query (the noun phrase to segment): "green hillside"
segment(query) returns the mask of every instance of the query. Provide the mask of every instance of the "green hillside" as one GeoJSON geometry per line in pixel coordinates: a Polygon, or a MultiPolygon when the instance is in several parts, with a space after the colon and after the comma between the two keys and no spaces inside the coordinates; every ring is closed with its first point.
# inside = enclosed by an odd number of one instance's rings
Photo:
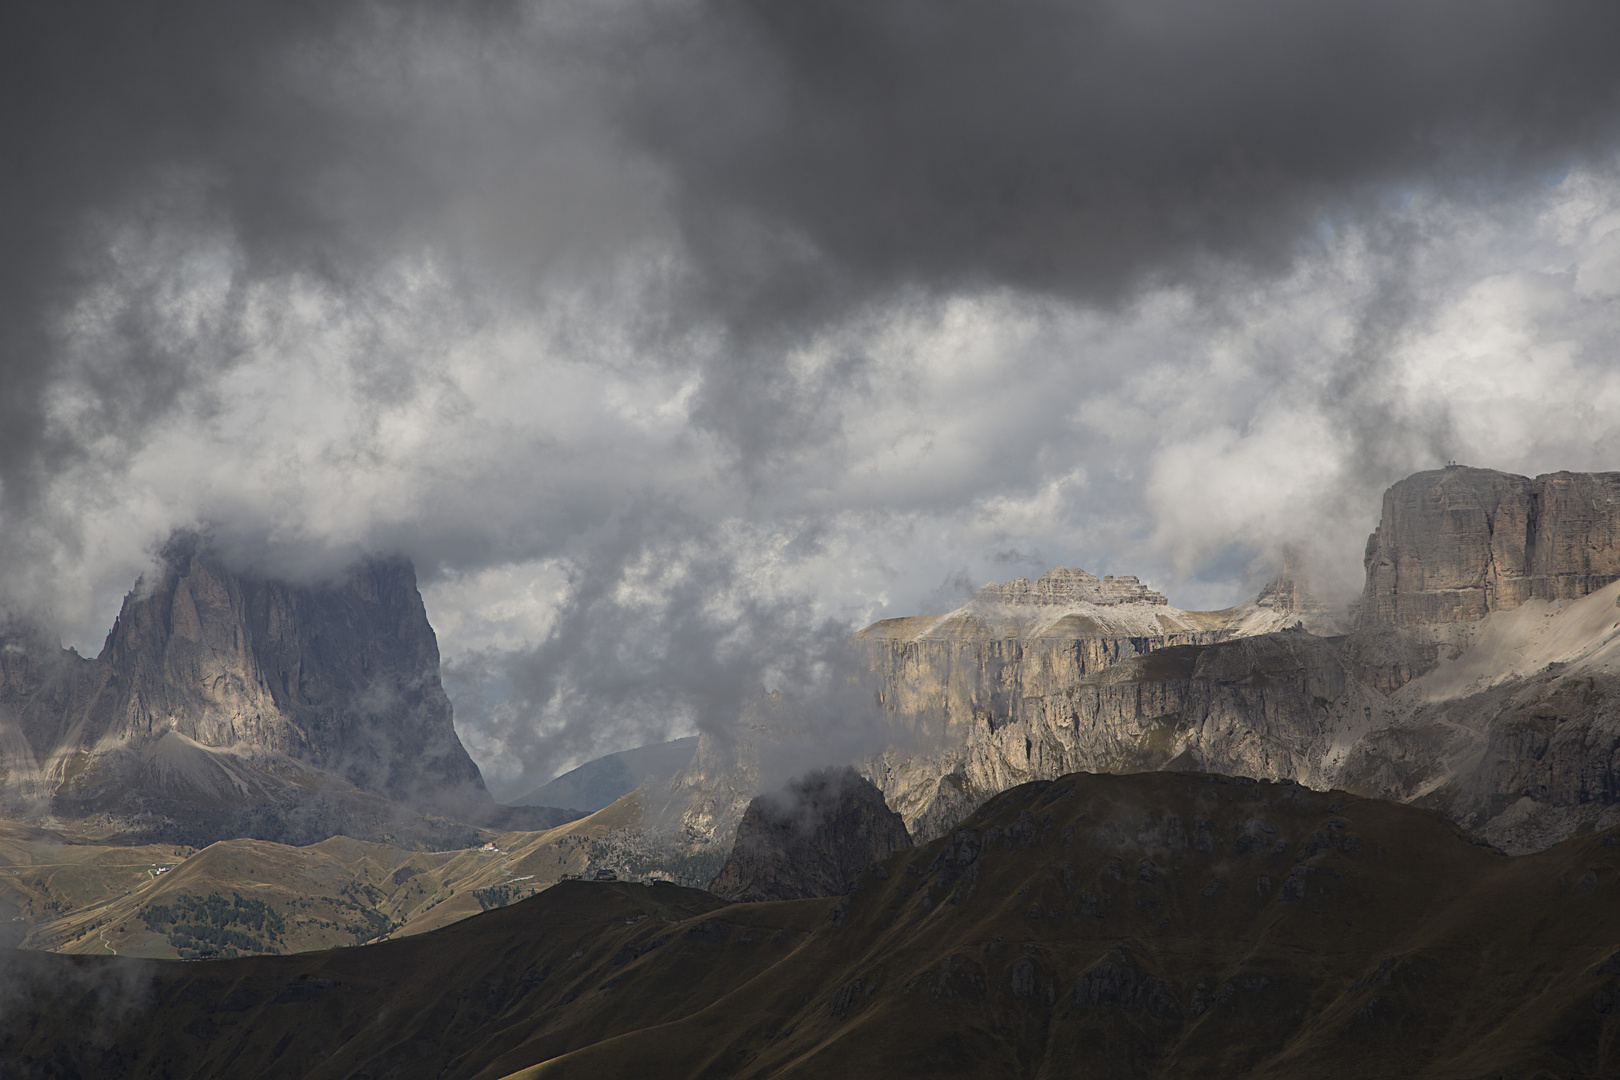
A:
{"type": "Polygon", "coordinates": [[[332,952],[182,963],[12,952],[13,1005],[0,1015],[0,1060],[52,1062],[57,1075],[272,1077],[901,1077],[1596,1077],[1620,1074],[1615,1038],[1620,1010],[1620,832],[1581,837],[1537,854],[1510,859],[1469,841],[1429,811],[1350,796],[1192,773],[1078,776],[1008,790],[944,838],[870,868],[851,898],[727,906],[709,894],[676,886],[564,882],[531,898],[416,937],[332,952]]]}
{"type": "Polygon", "coordinates": [[[248,839],[221,841],[204,848],[107,846],[89,838],[0,821],[0,943],[58,952],[162,958],[305,952],[421,933],[530,896],[570,875],[583,875],[617,852],[608,835],[640,821],[639,805],[633,794],[586,818],[543,832],[479,833],[487,845],[447,851],[419,851],[339,836],[301,847],[248,839]]]}

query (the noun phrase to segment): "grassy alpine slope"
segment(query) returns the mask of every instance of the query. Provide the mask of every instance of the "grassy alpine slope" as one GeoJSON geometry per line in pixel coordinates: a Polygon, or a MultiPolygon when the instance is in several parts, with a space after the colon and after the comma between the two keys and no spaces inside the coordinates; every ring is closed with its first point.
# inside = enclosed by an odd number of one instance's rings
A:
{"type": "Polygon", "coordinates": [[[1603,1077],[1620,1071],[1614,1039],[1620,1002],[1620,832],[1580,837],[1538,854],[1508,858],[1469,842],[1434,814],[1410,806],[1195,773],[1063,777],[1002,793],[945,837],[869,869],[851,898],[732,906],[680,887],[566,882],[525,901],[426,934],[357,949],[187,964],[12,952],[11,1004],[0,1014],[0,1060],[40,1062],[39,1075],[79,1072],[134,1076],[663,1077],[1125,1076],[1318,1077],[1603,1077]]]}
{"type": "Polygon", "coordinates": [[[60,952],[175,959],[213,950],[221,955],[303,952],[428,931],[534,894],[570,874],[582,874],[612,859],[618,848],[607,837],[639,821],[640,808],[634,793],[590,816],[541,832],[479,833],[497,850],[420,851],[339,836],[300,848],[251,838],[217,842],[199,851],[171,845],[125,847],[96,844],[94,838],[0,821],[0,944],[60,952]]]}

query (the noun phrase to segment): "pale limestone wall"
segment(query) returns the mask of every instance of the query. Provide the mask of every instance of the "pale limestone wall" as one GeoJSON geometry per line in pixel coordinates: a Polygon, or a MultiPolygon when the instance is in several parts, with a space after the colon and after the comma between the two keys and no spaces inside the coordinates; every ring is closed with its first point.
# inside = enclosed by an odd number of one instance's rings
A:
{"type": "Polygon", "coordinates": [[[1512,609],[1530,599],[1575,600],[1620,579],[1620,473],[1556,473],[1530,478],[1481,469],[1452,467],[1415,474],[1391,487],[1385,494],[1381,521],[1365,548],[1366,579],[1360,617],[1365,626],[1410,626],[1475,620],[1492,611],[1512,609]]]}

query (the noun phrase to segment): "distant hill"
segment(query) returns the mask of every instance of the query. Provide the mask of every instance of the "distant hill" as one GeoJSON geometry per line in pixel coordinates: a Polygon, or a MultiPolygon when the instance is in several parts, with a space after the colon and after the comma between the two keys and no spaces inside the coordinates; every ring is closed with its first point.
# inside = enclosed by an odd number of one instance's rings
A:
{"type": "Polygon", "coordinates": [[[1102,1076],[1346,1080],[1374,1077],[1615,1077],[1620,1068],[1620,829],[1576,838],[1535,854],[1508,858],[1470,841],[1436,814],[1415,807],[1273,782],[1163,771],[1129,776],[1073,775],[1004,791],[938,839],[869,867],[847,898],[728,904],[708,893],[669,885],[567,881],[532,898],[417,937],[331,952],[186,963],[6,952],[7,1007],[0,1015],[0,1061],[50,1063],[39,1075],[349,1078],[775,1077],[1102,1076]]]}
{"type": "Polygon", "coordinates": [[[605,755],[561,775],[521,797],[510,801],[511,805],[559,807],[591,812],[604,808],[648,780],[670,778],[688,765],[696,749],[699,738],[692,736],[605,755]]]}

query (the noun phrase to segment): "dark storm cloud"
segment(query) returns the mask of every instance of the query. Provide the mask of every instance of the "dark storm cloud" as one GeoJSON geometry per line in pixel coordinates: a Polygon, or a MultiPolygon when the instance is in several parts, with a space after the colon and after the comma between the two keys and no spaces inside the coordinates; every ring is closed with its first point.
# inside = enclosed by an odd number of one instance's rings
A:
{"type": "MultiPolygon", "coordinates": [[[[198,430],[237,403],[217,399],[216,377],[276,351],[317,350],[308,307],[321,304],[327,325],[345,319],[356,408],[376,413],[412,399],[438,372],[425,350],[445,351],[514,310],[542,311],[555,302],[547,285],[611,294],[615,268],[658,234],[647,172],[602,119],[602,53],[616,47],[591,13],[493,2],[446,7],[423,3],[196,3],[12,5],[0,30],[0,122],[7,166],[0,170],[0,575],[12,602],[39,610],[50,601],[18,597],[44,578],[41,567],[95,547],[79,519],[94,497],[75,473],[113,478],[177,423],[198,430]],[[437,276],[434,296],[399,284],[424,264],[437,276]],[[57,506],[41,508],[54,483],[57,506]]],[[[245,549],[289,541],[274,508],[228,497],[175,509],[176,526],[210,525],[245,549]]],[[[328,572],[358,547],[423,548],[421,528],[346,539],[342,551],[254,552],[266,568],[328,572]]],[[[429,528],[426,557],[450,565],[478,564],[494,546],[487,530],[429,528]]],[[[655,357],[679,348],[657,303],[612,311],[625,332],[665,335],[655,357]]],[[[306,550],[328,543],[320,524],[305,530],[306,550]]],[[[596,345],[587,326],[573,332],[583,356],[596,345]]],[[[562,314],[551,319],[560,341],[571,333],[562,314]]],[[[310,467],[305,488],[332,484],[310,467]]]]}
{"type": "MultiPolygon", "coordinates": [[[[811,5],[743,2],[647,9],[646,48],[621,114],[635,142],[666,166],[693,274],[689,299],[717,311],[737,337],[701,397],[698,419],[739,445],[747,462],[767,461],[803,431],[806,405],[784,383],[772,358],[808,330],[853,308],[894,305],[922,295],[1005,288],[1106,308],[1150,284],[1190,284],[1217,295],[1229,271],[1280,273],[1334,224],[1371,217],[1421,187],[1486,201],[1616,147],[1620,80],[1608,43],[1620,37],[1620,11],[1605,5],[1469,3],[955,2],[838,0],[811,5]]],[[[1392,435],[1373,416],[1353,416],[1351,437],[1373,448],[1392,435]]]]}
{"type": "Polygon", "coordinates": [[[1620,10],[1587,3],[1008,2],[838,1],[823,4],[724,3],[662,15],[629,115],[642,141],[671,165],[687,235],[722,302],[771,316],[799,310],[812,297],[851,301],[877,287],[916,282],[947,289],[1007,285],[1105,301],[1131,289],[1145,275],[1173,272],[1206,255],[1278,265],[1326,218],[1427,182],[1486,192],[1615,146],[1620,10]]]}
{"type": "MultiPolygon", "coordinates": [[[[613,206],[618,229],[595,211],[624,189],[625,160],[603,168],[579,132],[591,111],[532,73],[567,68],[554,41],[515,4],[480,3],[444,10],[433,4],[200,3],[13,5],[0,35],[0,122],[7,164],[0,176],[0,363],[7,390],[0,405],[0,477],[13,512],[38,480],[97,437],[134,438],[169,406],[190,375],[235,361],[229,324],[207,341],[203,354],[181,354],[135,303],[118,327],[121,355],[87,381],[98,402],[89,430],[49,431],[40,398],[64,358],[60,321],[88,284],[113,276],[109,236],[122,226],[225,236],[241,259],[237,285],[289,272],[309,276],[360,304],[376,302],[364,288],[381,263],[417,248],[436,248],[470,275],[468,291],[494,293],[515,275],[514,292],[529,295],[548,264],[575,250],[617,243],[640,220],[632,208],[613,206]]],[[[378,363],[376,394],[397,393],[384,363],[378,363]]],[[[589,86],[591,73],[576,66],[573,86],[589,86]]],[[[559,24],[555,37],[579,37],[578,29],[559,24]]]]}
{"type": "MultiPolygon", "coordinates": [[[[411,243],[440,244],[477,285],[523,296],[558,251],[628,250],[662,228],[655,212],[621,197],[622,174],[658,162],[694,274],[669,299],[678,318],[713,316],[744,335],[714,361],[703,419],[753,450],[820,434],[775,371],[783,335],[911,287],[931,291],[1010,286],[1103,303],[1213,257],[1280,267],[1325,221],[1430,182],[1486,193],[1614,145],[1620,10],[1590,3],[908,3],[614,4],[571,18],[552,5],[275,4],[41,5],[12,9],[3,43],[7,167],[0,179],[5,393],[0,455],[11,498],[41,454],[72,454],[72,444],[47,445],[37,403],[53,359],[50,319],[100,258],[83,240],[87,215],[175,214],[152,190],[179,182],[188,211],[233,231],[252,275],[292,266],[343,286],[411,243]]],[[[99,385],[106,428],[123,433],[162,409],[192,365],[230,357],[172,356],[131,317],[129,357],[99,385]]],[[[844,376],[859,378],[862,358],[851,354],[844,376]]]]}
{"type": "MultiPolygon", "coordinates": [[[[1126,311],[1144,283],[1194,284],[1215,314],[1187,319],[1187,336],[1223,325],[1224,269],[1264,278],[1334,231],[1426,191],[1485,204],[1614,150],[1620,8],[1590,3],[606,3],[598,5],[364,3],[13,5],[0,38],[6,164],[0,179],[0,559],[36,557],[9,537],[32,521],[34,494],[87,459],[99,484],[172,432],[230,417],[219,432],[162,444],[133,495],[65,484],[45,547],[71,542],[78,515],[128,497],[152,532],[205,519],[263,564],[296,569],[306,556],[264,549],[300,545],[409,552],[431,578],[527,561],[565,564],[570,587],[543,642],[486,658],[481,675],[512,690],[481,722],[544,780],[547,764],[704,725],[735,725],[772,680],[803,689],[824,680],[845,634],[796,595],[755,593],[720,525],[739,518],[815,538],[840,510],[949,514],[1053,486],[1085,456],[1093,522],[1139,495],[1142,481],[1096,431],[1069,436],[1082,388],[1051,374],[1068,360],[941,385],[934,412],[962,385],[985,414],[952,428],[913,416],[914,456],[866,449],[870,490],[844,475],[852,413],[885,395],[902,400],[922,377],[885,370],[873,342],[891,322],[937,325],[957,295],[1013,297],[1014,306],[1126,311]],[[426,391],[460,343],[537,311],[545,315],[520,361],[493,360],[438,399],[426,391]],[[176,333],[169,273],[214,243],[221,292],[200,324],[176,333]],[[64,314],[105,287],[121,304],[88,347],[65,342],[64,314]],[[267,403],[211,402],[212,375],[257,363],[299,389],[242,381],[267,403]],[[350,381],[296,367],[344,320],[350,381]],[[561,388],[574,366],[620,370],[610,408],[588,379],[561,388]],[[74,423],[50,419],[48,394],[60,382],[75,390],[74,423]],[[810,371],[791,356],[841,332],[849,339],[810,371]],[[330,403],[340,439],[289,428],[330,403]],[[194,500],[150,482],[153,474],[218,485],[194,500]],[[1045,392],[994,398],[995,383],[1022,377],[1045,392]],[[399,287],[424,251],[432,288],[399,287]],[[252,326],[284,327],[274,347],[254,351],[252,326]],[[181,469],[210,454],[227,464],[220,477],[181,469]],[[160,238],[125,254],[124,232],[160,238]],[[649,582],[648,560],[683,576],[649,582]]],[[[1414,310],[1406,275],[1391,273],[1330,396],[1342,426],[1374,456],[1367,485],[1434,447],[1436,425],[1379,397],[1379,366],[1414,310]]],[[[1051,515],[1044,533],[978,537],[1011,560],[1074,543],[1070,522],[1051,515]]],[[[1125,349],[1086,368],[1084,393],[1099,396],[1150,361],[1125,349]]],[[[964,569],[934,594],[947,605],[979,584],[964,569]]],[[[1373,230],[1374,243],[1398,254],[1413,237],[1373,230]]],[[[1119,536],[1146,531],[1134,509],[1119,536]]]]}
{"type": "MultiPolygon", "coordinates": [[[[87,213],[116,211],[139,194],[136,184],[157,181],[161,170],[206,165],[210,183],[199,195],[221,202],[264,241],[296,233],[315,208],[298,199],[304,185],[285,182],[300,165],[298,147],[319,135],[261,92],[265,57],[293,37],[330,28],[322,5],[251,8],[231,5],[66,4],[11,6],[0,39],[0,122],[7,163],[0,176],[0,373],[7,387],[0,403],[0,467],[10,501],[41,454],[73,453],[73,446],[47,446],[38,402],[55,356],[51,322],[92,269],[97,255],[78,246],[87,213]]],[[[123,424],[161,404],[183,365],[142,351],[103,387],[111,425],[123,424]]]]}

